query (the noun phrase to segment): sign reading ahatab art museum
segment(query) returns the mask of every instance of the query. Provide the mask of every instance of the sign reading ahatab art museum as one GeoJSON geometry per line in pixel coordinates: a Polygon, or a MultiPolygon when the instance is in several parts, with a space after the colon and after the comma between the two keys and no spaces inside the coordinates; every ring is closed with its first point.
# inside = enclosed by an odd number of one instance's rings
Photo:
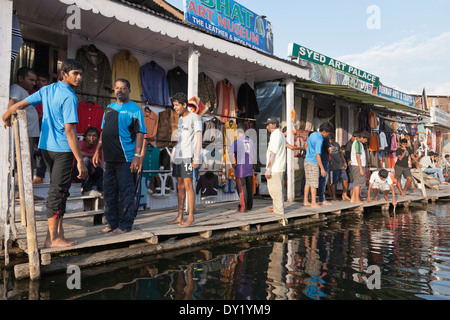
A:
{"type": "Polygon", "coordinates": [[[271,54],[273,54],[273,35],[272,26],[270,22],[233,0],[184,0],[185,20],[190,23],[229,40],[243,44],[255,49],[271,54]]]}

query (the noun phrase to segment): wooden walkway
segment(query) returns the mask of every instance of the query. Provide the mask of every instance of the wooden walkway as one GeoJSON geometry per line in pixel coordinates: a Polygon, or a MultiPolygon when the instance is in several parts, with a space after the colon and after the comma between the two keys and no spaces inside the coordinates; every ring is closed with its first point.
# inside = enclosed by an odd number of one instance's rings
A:
{"type": "MultiPolygon", "coordinates": [[[[331,205],[318,210],[303,206],[301,202],[285,203],[285,216],[268,213],[268,209],[272,204],[270,199],[255,199],[253,210],[244,214],[235,212],[237,202],[221,203],[196,207],[196,224],[188,228],[168,225],[167,222],[173,220],[176,216],[176,209],[156,211],[156,212],[140,211],[136,219],[132,232],[116,236],[106,235],[98,235],[98,231],[104,228],[103,224],[94,225],[94,217],[98,216],[98,212],[92,212],[65,214],[64,225],[66,238],[79,241],[77,246],[57,249],[43,247],[47,230],[47,222],[44,216],[36,215],[36,226],[41,267],[41,274],[59,271],[64,273],[69,265],[76,265],[81,268],[141,257],[143,255],[154,255],[229,240],[238,240],[242,241],[242,237],[253,236],[266,232],[282,230],[302,225],[319,222],[354,211],[363,212],[365,208],[374,207],[389,209],[389,203],[380,195],[381,200],[363,205],[353,204],[347,201],[336,201],[331,205]]],[[[413,202],[424,202],[450,198],[450,187],[445,187],[438,191],[427,189],[427,199],[423,196],[421,190],[415,190],[405,197],[396,197],[400,206],[408,206],[413,202]]],[[[19,237],[16,242],[26,253],[27,247],[26,229],[17,223],[19,237]]],[[[29,277],[29,267],[26,263],[15,266],[15,278],[20,279],[29,277]]]]}

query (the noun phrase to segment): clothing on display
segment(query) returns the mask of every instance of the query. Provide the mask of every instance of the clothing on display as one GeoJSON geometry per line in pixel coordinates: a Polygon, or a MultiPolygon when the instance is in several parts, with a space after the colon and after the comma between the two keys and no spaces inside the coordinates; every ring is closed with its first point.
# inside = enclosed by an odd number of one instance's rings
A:
{"type": "Polygon", "coordinates": [[[158,120],[157,139],[157,146],[160,148],[164,148],[170,145],[176,145],[178,140],[178,134],[177,132],[179,116],[172,108],[168,108],[158,114],[159,118],[158,120]]]}
{"type": "Polygon", "coordinates": [[[187,96],[188,92],[188,75],[180,66],[168,71],[167,74],[167,80],[168,82],[170,95],[171,97],[180,92],[186,94],[187,96]]]}
{"type": "Polygon", "coordinates": [[[140,72],[142,87],[142,100],[155,105],[168,106],[172,106],[170,91],[168,82],[165,70],[159,65],[156,62],[152,61],[147,63],[140,68],[140,72]]]}
{"type": "Polygon", "coordinates": [[[231,119],[227,116],[236,117],[237,107],[237,102],[235,88],[229,80],[225,79],[217,83],[216,87],[217,103],[217,114],[222,115],[222,122],[226,123],[231,119]]]}
{"type": "Polygon", "coordinates": [[[218,181],[218,176],[210,171],[209,171],[204,174],[204,175],[200,176],[196,186],[196,193],[198,194],[200,193],[202,199],[204,199],[212,197],[217,197],[218,195],[218,188],[219,190],[218,181]]]}
{"type": "Polygon", "coordinates": [[[250,86],[248,83],[243,83],[240,87],[238,91],[237,99],[237,103],[239,112],[239,117],[254,119],[259,114],[259,110],[258,103],[256,97],[255,91],[250,86]]]}
{"type": "Polygon", "coordinates": [[[86,95],[82,94],[77,95],[79,101],[85,100],[89,100],[97,104],[104,109],[111,103],[111,99],[98,97],[96,96],[111,96],[113,91],[112,88],[112,77],[110,63],[106,55],[100,50],[95,47],[95,45],[90,45],[86,46],[83,46],[77,50],[76,56],[76,60],[80,62],[84,67],[83,80],[79,86],[75,90],[76,93],[82,92],[87,94],[86,95]]]}
{"type": "Polygon", "coordinates": [[[144,121],[147,132],[145,138],[148,139],[150,144],[154,146],[155,146],[156,142],[155,140],[157,135],[158,123],[158,115],[154,112],[147,106],[143,109],[144,115],[144,121]]]}
{"type": "Polygon", "coordinates": [[[79,122],[76,125],[76,130],[78,134],[84,134],[87,129],[91,127],[97,128],[101,133],[102,129],[101,128],[104,111],[100,105],[91,101],[81,101],[78,105],[77,113],[79,122]]]}
{"type": "Polygon", "coordinates": [[[131,90],[130,99],[137,101],[142,101],[142,86],[141,81],[140,66],[138,61],[129,50],[124,49],[115,55],[113,59],[112,70],[112,82],[114,82],[119,78],[126,79],[130,82],[131,90]]]}
{"type": "Polygon", "coordinates": [[[200,72],[198,79],[198,96],[203,103],[208,109],[209,112],[214,113],[216,112],[217,103],[216,92],[216,87],[213,80],[207,75],[203,72],[200,72]]]}

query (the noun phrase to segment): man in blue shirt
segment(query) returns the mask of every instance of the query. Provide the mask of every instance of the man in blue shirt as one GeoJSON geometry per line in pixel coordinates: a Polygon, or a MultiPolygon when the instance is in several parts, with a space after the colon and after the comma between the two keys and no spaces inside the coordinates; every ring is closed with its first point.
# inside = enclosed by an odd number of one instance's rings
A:
{"type": "Polygon", "coordinates": [[[47,204],[48,232],[44,247],[64,247],[76,245],[77,241],[70,241],[64,238],[63,219],[66,209],[66,201],[68,197],[72,179],[72,171],[76,164],[79,174],[78,179],[86,179],[87,173],[77,139],[75,126],[78,122],[77,111],[78,101],[73,89],[81,84],[83,67],[80,63],[72,59],[67,59],[62,64],[61,69],[63,80],[42,88],[37,92],[25,99],[11,106],[3,116],[3,120],[8,126],[10,116],[18,110],[23,109],[30,105],[36,106],[42,103],[43,109],[43,115],[39,145],[50,176],[50,185],[48,193],[47,204]]]}
{"type": "Polygon", "coordinates": [[[94,166],[98,167],[102,165],[100,161],[99,153],[103,148],[103,157],[105,162],[103,183],[104,189],[105,214],[108,224],[100,233],[117,235],[131,231],[136,214],[135,207],[135,185],[138,181],[137,173],[141,170],[142,163],[141,159],[145,156],[145,150],[143,150],[144,134],[147,133],[144,121],[144,115],[142,110],[137,104],[130,100],[131,87],[129,81],[125,79],[118,79],[115,83],[114,91],[118,101],[108,106],[105,110],[102,125],[103,130],[93,160],[94,166]]]}
{"type": "Polygon", "coordinates": [[[306,143],[307,145],[307,150],[304,164],[305,170],[305,181],[306,179],[304,195],[304,206],[310,206],[313,208],[323,208],[316,201],[317,190],[319,187],[319,180],[320,176],[324,178],[328,175],[323,165],[321,157],[324,138],[328,137],[334,129],[333,125],[328,122],[321,124],[318,132],[313,132],[308,139],[306,143]],[[307,201],[311,190],[311,202],[307,201]]]}

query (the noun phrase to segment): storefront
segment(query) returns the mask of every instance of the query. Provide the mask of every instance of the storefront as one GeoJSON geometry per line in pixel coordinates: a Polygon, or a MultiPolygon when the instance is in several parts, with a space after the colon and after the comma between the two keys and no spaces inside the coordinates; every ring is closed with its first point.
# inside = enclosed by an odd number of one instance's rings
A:
{"type": "MultiPolygon", "coordinates": [[[[294,99],[294,81],[308,77],[308,70],[289,61],[275,57],[266,50],[255,49],[224,38],[181,20],[183,13],[175,9],[167,10],[151,9],[121,0],[100,0],[96,1],[80,0],[20,0],[12,1],[2,0],[2,15],[15,9],[20,25],[23,39],[41,53],[34,58],[35,64],[48,72],[54,81],[57,77],[58,65],[66,58],[76,58],[83,61],[86,69],[84,85],[78,90],[80,102],[89,102],[99,110],[106,106],[111,95],[112,79],[120,77],[128,78],[132,85],[133,100],[138,101],[142,107],[157,116],[159,128],[165,128],[160,119],[167,119],[170,125],[172,117],[170,95],[175,91],[185,91],[189,97],[198,96],[210,110],[203,120],[205,124],[226,114],[232,120],[248,121],[256,125],[264,119],[248,109],[241,110],[238,105],[230,111],[229,106],[220,106],[219,88],[233,88],[236,104],[242,91],[244,101],[253,97],[259,84],[270,83],[286,84],[283,100],[287,102],[279,113],[290,114],[294,99]],[[144,82],[142,76],[146,69],[153,82],[144,82]]],[[[149,207],[155,209],[177,206],[172,186],[168,184],[168,194],[153,195],[147,192],[149,207]]],[[[161,153],[174,142],[171,136],[160,136],[164,130],[159,130],[155,134],[156,149],[161,153]]],[[[10,72],[3,72],[1,94],[3,105],[7,105],[9,84],[14,80],[9,77],[10,72]]],[[[206,201],[225,201],[236,200],[236,194],[230,185],[225,187],[218,198],[206,201]]],[[[5,34],[11,33],[11,14],[1,22],[6,25],[5,34]]],[[[4,60],[10,58],[5,49],[1,56],[3,70],[9,70],[4,60]]],[[[2,192],[2,212],[6,212],[7,205],[6,192],[2,192]]],[[[9,144],[9,135],[5,129],[1,138],[5,145],[9,144]]],[[[7,175],[1,182],[7,188],[7,175]]],[[[10,43],[11,38],[6,38],[4,43],[10,43]]],[[[230,125],[229,121],[224,121],[222,125],[230,125]]],[[[204,203],[199,195],[197,202],[204,203]]],[[[6,157],[3,162],[6,167],[8,162],[6,157]]],[[[292,182],[292,176],[288,176],[288,180],[292,182]]],[[[223,172],[222,166],[218,171],[223,172]]]]}

